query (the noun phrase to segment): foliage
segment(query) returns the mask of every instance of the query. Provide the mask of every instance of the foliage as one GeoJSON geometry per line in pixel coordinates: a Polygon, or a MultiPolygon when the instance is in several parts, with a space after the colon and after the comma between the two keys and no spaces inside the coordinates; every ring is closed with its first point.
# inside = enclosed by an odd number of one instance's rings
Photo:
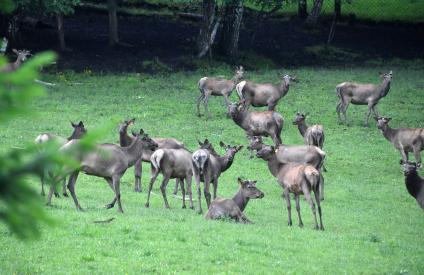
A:
{"type": "Polygon", "coordinates": [[[78,0],[14,0],[18,11],[21,12],[33,14],[35,13],[48,15],[57,14],[61,14],[66,15],[74,13],[74,7],[82,1],[78,0]]]}

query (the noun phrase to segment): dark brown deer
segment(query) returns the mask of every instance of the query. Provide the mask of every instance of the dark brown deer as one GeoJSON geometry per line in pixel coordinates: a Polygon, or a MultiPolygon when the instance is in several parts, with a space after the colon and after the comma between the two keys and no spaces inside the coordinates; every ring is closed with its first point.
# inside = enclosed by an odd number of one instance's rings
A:
{"type": "Polygon", "coordinates": [[[420,153],[424,148],[424,128],[391,128],[389,125],[391,118],[383,117],[379,117],[375,118],[377,122],[377,127],[382,133],[385,138],[393,144],[395,148],[399,150],[402,157],[403,162],[407,162],[409,152],[413,152],[418,166],[421,167],[421,157],[420,153]]]}
{"type": "Polygon", "coordinates": [[[307,114],[299,113],[299,111],[296,115],[294,122],[293,120],[293,125],[297,125],[300,133],[304,138],[305,144],[308,145],[313,145],[318,147],[322,149],[325,137],[324,139],[324,130],[322,125],[317,125],[317,124],[309,126],[306,123],[306,118],[307,114]]]}
{"type": "Polygon", "coordinates": [[[228,107],[230,104],[229,98],[231,94],[235,87],[240,81],[243,78],[244,70],[242,66],[238,67],[235,72],[235,73],[232,79],[230,80],[219,78],[204,77],[199,80],[198,85],[200,91],[200,95],[197,99],[196,106],[197,104],[197,115],[200,116],[200,111],[199,106],[202,100],[205,108],[205,112],[208,116],[209,119],[212,116],[208,110],[208,104],[209,96],[223,96],[228,109],[228,107]]]}
{"type": "Polygon", "coordinates": [[[401,160],[401,164],[403,165],[403,169],[405,178],[405,184],[408,191],[411,196],[414,197],[421,208],[424,209],[424,178],[420,177],[417,171],[418,166],[416,163],[408,161],[404,162],[405,161],[401,160]]]}
{"type": "Polygon", "coordinates": [[[21,65],[25,60],[26,62],[27,57],[31,55],[30,52],[31,51],[24,50],[20,50],[12,49],[13,53],[14,53],[18,56],[17,57],[16,61],[12,63],[8,63],[1,68],[0,67],[0,72],[7,73],[13,72],[17,70],[21,65]]]}
{"type": "Polygon", "coordinates": [[[368,127],[368,121],[372,110],[375,116],[379,116],[376,106],[381,98],[385,97],[388,93],[390,89],[390,85],[392,78],[392,70],[388,73],[379,75],[383,78],[383,82],[379,85],[375,84],[365,84],[350,82],[344,82],[336,86],[336,92],[339,99],[336,109],[338,116],[339,122],[341,122],[341,118],[340,113],[344,114],[344,120],[346,124],[347,122],[346,111],[350,103],[357,105],[368,105],[368,111],[365,120],[365,126],[368,127]]]}
{"type": "MultiPolygon", "coordinates": [[[[82,121],[81,121],[77,124],[73,124],[75,123],[71,122],[71,126],[74,128],[73,132],[70,137],[66,138],[56,135],[49,133],[44,133],[37,136],[35,140],[35,143],[40,144],[48,142],[54,142],[57,144],[58,148],[62,146],[68,142],[69,141],[75,139],[80,139],[87,131],[82,121]]],[[[41,195],[45,197],[44,184],[46,174],[46,171],[41,177],[41,195]]],[[[62,189],[62,193],[64,196],[68,196],[68,195],[66,191],[66,176],[63,180],[62,189]]],[[[58,197],[59,195],[56,190],[55,192],[55,196],[58,197]]]]}
{"type": "Polygon", "coordinates": [[[209,189],[211,181],[214,189],[213,192],[213,199],[215,199],[217,194],[218,180],[221,174],[231,167],[235,154],[241,150],[243,146],[234,146],[226,145],[221,140],[220,146],[225,149],[225,154],[222,156],[218,155],[210,142],[206,138],[203,143],[199,142],[201,148],[192,154],[192,159],[193,173],[195,178],[198,196],[198,203],[197,212],[202,214],[200,182],[204,182],[204,195],[209,209],[211,198],[209,189]]]}
{"type": "MultiPolygon", "coordinates": [[[[141,177],[142,179],[142,162],[146,162],[150,163],[150,159],[153,151],[146,147],[143,147],[142,157],[137,161],[134,167],[135,183],[135,192],[142,192],[141,177]]],[[[134,132],[132,136],[127,134],[128,126],[132,125],[136,122],[134,117],[133,119],[127,120],[122,123],[119,128],[119,139],[120,145],[124,147],[129,146],[132,142],[134,138],[134,132]]],[[[173,138],[157,138],[153,137],[152,140],[158,144],[158,149],[180,149],[184,148],[184,144],[181,142],[173,138]]]]}
{"type": "Polygon", "coordinates": [[[244,100],[247,108],[251,105],[255,107],[259,107],[268,106],[268,110],[275,111],[275,108],[281,98],[282,98],[288,93],[290,86],[290,80],[294,81],[297,79],[288,75],[281,76],[281,84],[277,85],[269,83],[261,84],[254,83],[250,81],[243,81],[236,85],[236,90],[240,99],[240,100],[244,100]]]}
{"type": "Polygon", "coordinates": [[[215,219],[229,218],[241,223],[252,223],[244,214],[243,212],[249,201],[251,199],[263,198],[265,194],[256,187],[256,181],[248,180],[243,180],[238,177],[238,183],[241,185],[239,190],[232,199],[222,198],[218,198],[213,201],[212,202],[207,213],[205,215],[205,219],[215,219]]]}
{"type": "Polygon", "coordinates": [[[254,136],[270,136],[273,140],[276,145],[282,144],[281,133],[283,126],[284,121],[282,116],[278,113],[274,111],[251,112],[246,109],[245,105],[238,103],[231,103],[229,108],[230,114],[234,122],[243,129],[244,129],[247,135],[251,137],[254,136]]]}
{"type": "Polygon", "coordinates": [[[318,169],[317,169],[311,165],[296,163],[288,163],[284,164],[280,163],[276,160],[274,148],[265,147],[257,152],[257,157],[261,158],[268,162],[268,167],[272,174],[276,177],[278,182],[284,190],[284,197],[287,203],[288,217],[288,225],[292,226],[291,211],[291,205],[289,192],[294,194],[300,227],[303,227],[300,211],[299,195],[304,194],[306,199],[310,205],[314,217],[315,225],[315,229],[319,229],[324,230],[322,219],[322,213],[320,203],[320,193],[321,175],[318,169]],[[316,214],[315,204],[311,196],[311,191],[313,191],[315,196],[315,201],[318,207],[319,218],[320,220],[320,225],[318,226],[316,214]]]}
{"type": "MultiPolygon", "coordinates": [[[[71,195],[78,210],[82,210],[75,193],[75,184],[80,171],[86,174],[104,178],[114,192],[115,196],[112,202],[105,207],[108,208],[113,208],[116,202],[118,202],[118,211],[123,212],[121,203],[120,184],[120,179],[128,168],[134,165],[137,160],[141,157],[143,147],[147,146],[152,150],[156,149],[157,145],[141,128],[140,132],[133,141],[129,147],[123,147],[113,144],[103,144],[97,145],[95,149],[89,152],[84,153],[79,150],[79,140],[71,140],[60,149],[63,153],[68,154],[78,162],[79,166],[76,170],[72,170],[68,186],[71,195]]],[[[48,205],[51,204],[52,187],[49,194],[48,205]]]]}

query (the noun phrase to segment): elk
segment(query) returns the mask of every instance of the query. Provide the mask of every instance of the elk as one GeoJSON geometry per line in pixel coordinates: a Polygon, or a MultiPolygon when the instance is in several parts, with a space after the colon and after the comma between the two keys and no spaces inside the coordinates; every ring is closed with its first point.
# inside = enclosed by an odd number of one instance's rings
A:
{"type": "Polygon", "coordinates": [[[405,161],[401,160],[399,163],[403,165],[403,169],[405,178],[405,184],[408,191],[411,196],[414,197],[421,208],[424,209],[424,178],[420,177],[417,171],[418,166],[415,162],[405,161]]]}
{"type": "Polygon", "coordinates": [[[214,219],[214,220],[228,217],[229,218],[242,223],[252,223],[244,214],[243,212],[250,199],[264,198],[264,193],[255,186],[257,181],[247,180],[243,180],[239,177],[237,182],[241,185],[239,190],[232,199],[224,198],[218,198],[213,201],[212,202],[207,213],[205,215],[205,219],[214,219]]]}
{"type": "Polygon", "coordinates": [[[296,78],[292,77],[288,75],[283,75],[285,76],[281,76],[281,83],[277,85],[269,83],[260,84],[254,83],[250,81],[242,81],[236,86],[236,90],[240,99],[245,101],[247,108],[251,105],[255,107],[259,107],[268,106],[268,111],[275,111],[275,108],[281,98],[282,98],[288,93],[290,86],[290,81],[296,81],[296,78]]]}
{"type": "Polygon", "coordinates": [[[292,227],[291,210],[291,205],[289,193],[293,193],[294,194],[300,227],[303,227],[300,211],[299,195],[304,194],[306,199],[310,205],[314,217],[315,225],[315,229],[324,230],[322,219],[322,213],[320,203],[321,194],[320,193],[322,181],[321,182],[322,177],[318,169],[311,165],[307,164],[293,163],[279,163],[276,158],[274,149],[271,145],[270,147],[265,147],[257,152],[257,156],[268,162],[268,167],[272,174],[276,177],[278,182],[285,192],[283,194],[287,204],[288,216],[288,225],[292,227]],[[311,191],[313,191],[318,209],[320,223],[319,227],[317,222],[315,204],[311,196],[311,191]]]}
{"type": "MultiPolygon", "coordinates": [[[[79,140],[72,140],[61,147],[60,151],[73,157],[78,162],[78,167],[70,171],[71,175],[68,184],[68,188],[78,210],[82,210],[75,193],[75,185],[80,171],[86,174],[104,178],[114,192],[115,196],[112,202],[106,205],[107,209],[113,208],[116,202],[118,202],[118,211],[123,213],[121,202],[120,187],[120,181],[126,170],[130,167],[134,165],[137,160],[141,157],[143,147],[148,147],[152,150],[156,150],[157,144],[140,128],[140,132],[128,147],[121,147],[118,145],[105,143],[97,145],[94,149],[88,152],[81,152],[79,149],[79,140]]],[[[49,194],[48,205],[51,204],[52,187],[49,194]]],[[[67,166],[66,170],[70,170],[67,166]]]]}
{"type": "Polygon", "coordinates": [[[1,72],[6,73],[10,73],[16,71],[27,58],[27,56],[31,56],[30,51],[26,50],[20,50],[12,49],[13,53],[14,53],[18,56],[17,57],[16,61],[12,63],[8,63],[1,68],[0,71],[1,72]]]}
{"type": "Polygon", "coordinates": [[[227,104],[227,110],[230,104],[229,98],[236,85],[238,84],[243,77],[244,71],[243,67],[239,66],[236,70],[234,75],[232,79],[230,80],[219,78],[204,77],[199,80],[198,85],[200,91],[200,95],[197,99],[197,114],[200,118],[200,111],[199,107],[202,100],[205,108],[205,113],[207,113],[209,119],[212,116],[208,110],[208,104],[209,96],[223,96],[226,106],[227,104]]]}
{"type": "Polygon", "coordinates": [[[231,103],[229,107],[230,114],[234,122],[243,129],[244,129],[247,135],[251,137],[254,136],[270,136],[273,140],[276,145],[277,146],[282,143],[281,137],[280,137],[283,126],[284,121],[282,116],[278,113],[274,111],[251,112],[247,110],[246,106],[240,103],[231,103]]]}
{"type": "Polygon", "coordinates": [[[324,130],[322,125],[317,125],[317,124],[310,126],[307,125],[305,120],[307,115],[302,113],[297,112],[296,116],[293,122],[293,125],[297,125],[300,133],[304,138],[305,144],[307,145],[311,145],[316,146],[322,149],[324,141],[324,130]]]}
{"type": "Polygon", "coordinates": [[[231,167],[235,154],[241,150],[243,146],[234,146],[226,145],[221,140],[220,146],[225,149],[225,153],[223,156],[219,156],[207,138],[203,143],[199,142],[201,148],[192,154],[192,159],[193,173],[195,178],[198,197],[198,201],[197,212],[202,214],[200,182],[204,181],[204,195],[209,209],[211,196],[209,190],[210,184],[212,181],[214,187],[213,194],[213,199],[216,199],[218,183],[218,180],[221,174],[231,167]]]}
{"type": "Polygon", "coordinates": [[[153,185],[159,173],[162,173],[163,179],[160,189],[165,203],[165,208],[169,208],[169,206],[166,194],[166,188],[170,178],[176,178],[180,183],[182,194],[182,208],[186,208],[185,199],[184,179],[186,183],[190,202],[190,208],[194,210],[192,199],[192,193],[191,184],[193,173],[191,158],[192,153],[183,147],[182,149],[159,149],[154,152],[151,157],[151,177],[147,197],[147,201],[145,205],[148,209],[150,205],[150,196],[153,185]]]}
{"type": "Polygon", "coordinates": [[[372,84],[365,84],[350,82],[344,82],[336,86],[336,92],[339,99],[336,109],[338,116],[338,121],[342,123],[340,113],[343,114],[345,123],[347,123],[346,111],[350,103],[357,105],[368,105],[368,111],[365,118],[365,126],[368,127],[369,118],[371,114],[371,110],[378,118],[378,111],[376,106],[381,98],[385,97],[388,93],[390,89],[390,85],[392,78],[392,70],[391,72],[384,74],[379,75],[383,80],[380,85],[372,84]]]}
{"type": "MultiPolygon", "coordinates": [[[[142,192],[141,177],[142,179],[142,162],[150,162],[151,156],[154,152],[147,147],[143,147],[142,155],[140,159],[136,162],[134,167],[135,183],[135,189],[134,187],[135,192],[142,192]]],[[[134,138],[134,132],[132,136],[127,134],[128,126],[135,124],[135,118],[129,120],[125,120],[119,127],[119,139],[120,145],[124,147],[130,145],[134,138]]],[[[173,138],[154,138],[153,136],[152,140],[158,144],[158,149],[180,149],[184,148],[184,144],[181,142],[173,138]]]]}
{"type": "Polygon", "coordinates": [[[383,117],[378,117],[374,119],[376,119],[377,123],[377,127],[382,133],[385,138],[393,144],[396,149],[398,149],[402,157],[403,162],[407,162],[408,158],[409,152],[413,152],[415,159],[417,163],[418,167],[421,167],[421,157],[420,153],[424,148],[424,128],[391,128],[389,125],[391,118],[383,117]]]}
{"type": "MultiPolygon", "coordinates": [[[[41,134],[36,137],[35,142],[36,144],[40,144],[48,142],[54,142],[60,147],[62,146],[71,140],[76,139],[80,139],[87,131],[82,121],[81,121],[77,124],[73,124],[75,123],[71,122],[71,126],[74,128],[73,132],[70,137],[66,138],[49,133],[45,133],[41,134]]],[[[46,173],[41,174],[41,195],[45,197],[44,185],[44,181],[46,173]]],[[[63,180],[62,191],[63,196],[68,196],[67,192],[66,191],[66,176],[63,180]]],[[[58,197],[59,195],[55,190],[55,196],[58,197]]]]}

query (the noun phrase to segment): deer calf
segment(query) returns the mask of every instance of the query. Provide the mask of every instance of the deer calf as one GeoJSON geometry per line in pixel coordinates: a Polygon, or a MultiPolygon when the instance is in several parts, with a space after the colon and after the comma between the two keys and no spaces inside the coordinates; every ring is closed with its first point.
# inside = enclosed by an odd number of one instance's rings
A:
{"type": "Polygon", "coordinates": [[[293,125],[297,125],[300,133],[304,138],[304,139],[306,145],[311,145],[316,146],[322,149],[323,148],[324,138],[324,130],[322,125],[316,125],[308,126],[306,123],[306,118],[307,114],[300,113],[298,112],[293,122],[293,125]]]}
{"type": "Polygon", "coordinates": [[[405,184],[408,191],[411,196],[414,197],[421,208],[424,209],[424,179],[418,175],[417,169],[418,167],[416,163],[408,161],[403,161],[399,162],[403,165],[403,169],[405,178],[405,184]]]}
{"type": "Polygon", "coordinates": [[[10,73],[16,71],[27,58],[30,54],[30,51],[24,50],[20,50],[12,49],[13,53],[14,53],[18,56],[17,57],[16,61],[12,63],[8,63],[1,68],[0,67],[0,72],[6,73],[10,73]]]}

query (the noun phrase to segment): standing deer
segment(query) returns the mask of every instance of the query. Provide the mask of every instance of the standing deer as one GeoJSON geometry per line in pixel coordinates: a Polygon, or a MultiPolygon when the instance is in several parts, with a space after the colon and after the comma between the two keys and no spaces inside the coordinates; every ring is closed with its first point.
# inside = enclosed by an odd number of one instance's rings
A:
{"type": "Polygon", "coordinates": [[[255,186],[257,181],[247,180],[243,180],[238,177],[238,183],[241,185],[239,190],[232,199],[222,198],[218,198],[213,201],[212,202],[205,216],[206,219],[215,219],[213,220],[229,217],[237,222],[246,223],[252,223],[244,214],[243,212],[250,199],[264,198],[264,193],[255,186]]]}
{"type": "MultiPolygon", "coordinates": [[[[142,190],[141,182],[142,174],[142,162],[150,162],[151,156],[154,152],[147,147],[143,147],[142,157],[136,162],[134,167],[135,183],[135,192],[141,192],[142,190]]],[[[136,122],[134,117],[133,119],[127,120],[122,123],[119,128],[119,139],[120,145],[124,147],[129,146],[135,137],[133,132],[133,136],[128,135],[127,132],[128,126],[132,125],[136,122]]],[[[158,144],[158,149],[180,149],[184,148],[184,144],[181,142],[173,138],[154,138],[153,136],[152,140],[158,144]]],[[[178,180],[176,183],[178,184],[178,180]]]]}
{"type": "Polygon", "coordinates": [[[408,191],[410,195],[414,197],[421,208],[424,209],[424,179],[420,177],[418,173],[417,172],[418,165],[414,162],[406,161],[401,160],[401,164],[403,165],[403,169],[405,178],[405,184],[408,191]]]}
{"type": "MultiPolygon", "coordinates": [[[[49,133],[46,133],[38,135],[35,140],[35,143],[40,144],[48,142],[54,142],[60,147],[67,143],[69,141],[75,139],[80,139],[87,131],[82,121],[81,121],[77,124],[73,124],[75,123],[71,122],[71,126],[74,128],[73,132],[70,137],[66,138],[49,133]]],[[[46,172],[41,175],[41,196],[45,196],[44,186],[44,182],[46,174],[46,172]]],[[[68,195],[66,191],[66,176],[63,180],[62,189],[62,194],[67,197],[68,195]]],[[[58,197],[59,195],[56,190],[55,192],[55,196],[58,197]]]]}
{"type": "Polygon", "coordinates": [[[317,124],[310,126],[309,127],[306,123],[306,118],[307,114],[299,113],[299,111],[296,115],[294,122],[293,120],[293,125],[297,125],[300,133],[304,138],[304,139],[306,145],[311,145],[316,146],[322,149],[323,148],[324,138],[324,130],[322,125],[317,125],[317,124]]]}
{"type": "Polygon", "coordinates": [[[383,81],[380,85],[372,84],[365,84],[350,82],[344,82],[336,86],[336,92],[339,99],[336,109],[338,116],[339,122],[341,122],[341,118],[340,113],[343,114],[345,123],[347,123],[346,111],[350,103],[357,105],[368,105],[368,110],[367,114],[365,118],[365,126],[368,127],[368,121],[372,110],[375,116],[379,116],[376,106],[381,98],[385,97],[388,93],[390,89],[390,85],[392,78],[392,70],[388,73],[380,75],[383,81]]]}
{"type": "MultiPolygon", "coordinates": [[[[114,192],[115,196],[112,202],[106,205],[106,208],[113,208],[116,202],[118,202],[119,212],[123,212],[121,203],[120,186],[120,181],[126,170],[130,167],[134,165],[137,160],[141,157],[143,147],[148,147],[152,150],[156,150],[157,144],[141,129],[139,133],[128,148],[113,144],[98,144],[95,149],[88,152],[80,152],[79,147],[79,140],[72,140],[60,148],[61,152],[71,155],[79,164],[77,168],[72,170],[68,186],[71,195],[78,210],[82,210],[75,193],[75,186],[80,170],[86,174],[104,178],[114,192]]],[[[48,205],[52,204],[51,203],[52,187],[49,192],[48,205]]]]}
{"type": "Polygon", "coordinates": [[[424,128],[391,128],[389,125],[391,118],[383,117],[375,118],[377,122],[377,127],[382,133],[385,138],[393,144],[395,148],[399,150],[402,157],[403,162],[407,162],[409,152],[413,152],[417,163],[418,167],[421,167],[421,157],[420,153],[424,148],[424,128]]]}
{"type": "Polygon", "coordinates": [[[225,145],[221,140],[220,146],[225,149],[225,153],[223,156],[219,156],[207,138],[203,143],[199,142],[201,148],[193,153],[192,158],[193,173],[195,178],[198,196],[198,203],[197,212],[202,214],[200,182],[204,181],[204,195],[209,209],[211,196],[209,190],[211,181],[213,184],[214,189],[213,194],[213,199],[215,199],[217,194],[218,180],[221,174],[231,167],[235,154],[241,150],[243,146],[235,146],[225,145]]]}
{"type": "Polygon", "coordinates": [[[300,227],[303,227],[300,211],[299,195],[304,194],[306,199],[309,203],[314,217],[315,225],[315,229],[319,229],[324,230],[322,219],[322,213],[320,203],[320,199],[321,197],[320,192],[321,179],[321,175],[318,169],[311,165],[296,163],[279,163],[276,158],[274,149],[271,145],[271,148],[265,147],[257,152],[257,156],[268,162],[268,166],[271,173],[276,177],[278,182],[284,191],[284,197],[287,203],[288,217],[288,225],[292,227],[291,210],[291,205],[289,193],[293,193],[294,194],[300,227]],[[315,196],[315,201],[318,207],[319,218],[320,220],[320,225],[318,226],[316,214],[315,204],[311,196],[311,191],[313,191],[315,196]]]}
{"type": "Polygon", "coordinates": [[[290,81],[296,81],[296,78],[292,77],[288,75],[283,75],[281,81],[280,85],[270,84],[272,83],[259,84],[248,81],[243,81],[236,85],[236,90],[241,101],[244,100],[247,108],[251,105],[255,107],[259,107],[268,106],[268,110],[275,111],[275,108],[281,98],[282,98],[288,93],[290,86],[290,81]]]}
{"type": "Polygon", "coordinates": [[[211,114],[208,110],[208,104],[209,96],[223,96],[228,109],[228,107],[230,104],[229,98],[231,94],[235,87],[240,81],[243,78],[244,70],[242,66],[238,67],[235,72],[235,73],[232,79],[230,80],[218,78],[204,77],[199,80],[198,85],[200,91],[200,95],[197,99],[197,115],[200,116],[200,111],[199,106],[201,101],[203,100],[205,109],[205,112],[208,116],[208,118],[211,118],[211,114]]]}
{"type": "Polygon", "coordinates": [[[30,52],[31,51],[24,50],[20,50],[12,49],[13,53],[14,53],[18,56],[17,57],[16,61],[12,63],[8,63],[1,68],[0,67],[0,72],[6,73],[10,73],[16,71],[27,58],[27,56],[31,55],[30,52]]]}

